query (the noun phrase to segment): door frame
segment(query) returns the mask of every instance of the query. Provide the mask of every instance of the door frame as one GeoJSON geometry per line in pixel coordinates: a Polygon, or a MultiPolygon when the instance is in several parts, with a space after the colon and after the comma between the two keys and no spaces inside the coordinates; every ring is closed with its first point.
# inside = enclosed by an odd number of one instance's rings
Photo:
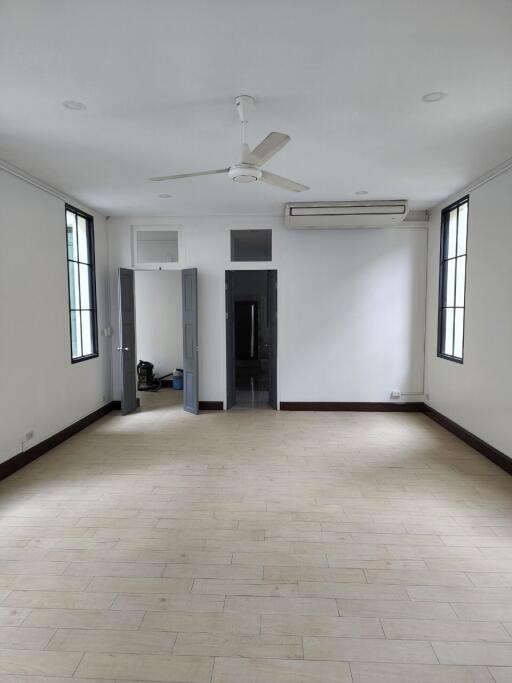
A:
{"type": "MultiPolygon", "coordinates": [[[[137,361],[136,344],[136,328],[135,291],[135,273],[141,271],[162,272],[164,269],[160,268],[157,270],[138,267],[125,268],[121,266],[118,270],[118,308],[119,330],[119,346],[117,350],[120,355],[119,367],[120,377],[120,396],[121,414],[126,415],[135,411],[139,406],[139,400],[137,397],[135,407],[125,399],[125,395],[123,379],[123,367],[124,355],[122,339],[123,319],[121,305],[121,295],[120,280],[122,272],[130,272],[132,280],[133,308],[134,319],[133,326],[133,333],[135,353],[134,360],[134,379],[130,388],[130,393],[136,396],[137,390],[137,378],[136,365],[137,361]]],[[[181,267],[165,269],[180,272],[182,281],[182,300],[183,298],[183,277],[184,273],[194,271],[197,275],[197,268],[185,268],[181,267]]],[[[198,413],[198,400],[196,405],[192,411],[189,406],[188,412],[198,413]]],[[[197,341],[198,327],[196,324],[196,338],[195,351],[197,360],[197,341]]],[[[183,318],[184,310],[182,310],[182,334],[184,331],[184,320],[183,318]]],[[[183,409],[187,410],[185,406],[185,390],[183,393],[183,409]]],[[[198,372],[197,370],[197,385],[198,383],[198,372]]],[[[197,389],[197,400],[198,398],[198,387],[197,389]]],[[[196,312],[197,310],[197,301],[196,303],[196,312]]]]}

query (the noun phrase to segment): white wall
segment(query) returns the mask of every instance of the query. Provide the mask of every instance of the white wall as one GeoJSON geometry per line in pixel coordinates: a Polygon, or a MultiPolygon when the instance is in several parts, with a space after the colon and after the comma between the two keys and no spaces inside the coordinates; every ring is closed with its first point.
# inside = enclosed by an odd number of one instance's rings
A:
{"type": "Polygon", "coordinates": [[[135,298],[137,361],[144,360],[153,363],[156,377],[167,374],[176,368],[183,368],[182,306],[181,281],[181,273],[177,271],[160,271],[136,271],[135,276],[135,298]]]}
{"type": "Polygon", "coordinates": [[[512,171],[508,171],[483,185],[470,193],[469,208],[466,283],[466,303],[464,353],[464,363],[459,364],[437,357],[437,316],[439,261],[440,219],[441,210],[462,195],[450,197],[432,212],[429,231],[427,328],[426,347],[426,392],[429,397],[426,402],[432,407],[508,455],[512,457],[512,428],[510,422],[512,414],[512,303],[512,191],[512,171]]]}
{"type": "MultiPolygon", "coordinates": [[[[388,401],[392,389],[413,395],[410,400],[423,400],[426,240],[426,230],[406,228],[371,230],[293,231],[282,228],[282,217],[219,216],[215,217],[117,218],[108,222],[111,274],[111,291],[115,292],[117,267],[132,267],[130,225],[182,225],[179,267],[198,267],[199,317],[200,400],[225,400],[226,386],[225,363],[225,308],[224,273],[226,269],[278,268],[278,400],[283,401],[388,401]],[[231,228],[273,228],[273,263],[229,263],[229,232],[231,228]]],[[[114,393],[119,398],[119,376],[117,362],[114,368],[114,393]]],[[[117,299],[112,295],[112,321],[117,320],[117,299]]]]}
{"type": "MultiPolygon", "coordinates": [[[[0,403],[0,462],[5,461],[22,450],[21,438],[29,431],[34,431],[34,438],[26,444],[27,448],[57,432],[111,400],[111,338],[99,336],[99,358],[71,365],[64,201],[59,199],[4,171],[0,171],[0,374],[1,382],[0,403]]],[[[104,218],[93,212],[95,222],[96,272],[99,329],[109,327],[107,260],[107,242],[104,218]]]]}

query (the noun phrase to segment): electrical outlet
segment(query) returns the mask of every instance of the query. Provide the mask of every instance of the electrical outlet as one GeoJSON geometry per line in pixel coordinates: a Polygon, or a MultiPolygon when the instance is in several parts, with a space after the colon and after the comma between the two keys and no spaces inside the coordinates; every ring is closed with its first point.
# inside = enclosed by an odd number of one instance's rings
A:
{"type": "Polygon", "coordinates": [[[391,392],[391,398],[396,399],[402,398],[401,397],[401,391],[396,390],[391,392]]]}
{"type": "Polygon", "coordinates": [[[34,435],[34,432],[31,430],[26,433],[24,438],[23,441],[25,441],[25,442],[30,440],[33,439],[34,435]]]}

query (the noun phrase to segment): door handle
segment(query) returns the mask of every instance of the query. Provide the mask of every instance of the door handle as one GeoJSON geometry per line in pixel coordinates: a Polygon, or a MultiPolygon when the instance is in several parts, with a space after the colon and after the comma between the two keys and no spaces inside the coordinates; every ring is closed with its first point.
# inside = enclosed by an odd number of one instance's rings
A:
{"type": "Polygon", "coordinates": [[[130,349],[127,347],[117,347],[117,350],[120,351],[127,351],[130,349]]]}

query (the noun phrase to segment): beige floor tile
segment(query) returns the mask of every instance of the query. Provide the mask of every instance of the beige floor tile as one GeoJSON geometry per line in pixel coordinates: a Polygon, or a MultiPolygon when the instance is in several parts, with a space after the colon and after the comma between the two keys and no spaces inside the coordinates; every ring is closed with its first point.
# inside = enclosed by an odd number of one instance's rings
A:
{"type": "MultiPolygon", "coordinates": [[[[213,564],[167,564],[163,573],[163,577],[205,579],[232,580],[248,580],[263,581],[264,577],[263,571],[263,567],[256,566],[254,567],[250,566],[213,564]]],[[[272,583],[273,579],[267,579],[272,583]]],[[[274,580],[274,582],[280,582],[280,580],[274,580]]]]}
{"type": "Polygon", "coordinates": [[[322,637],[313,637],[307,636],[303,638],[304,659],[321,660],[390,662],[411,663],[438,663],[430,643],[421,641],[407,640],[361,639],[322,637]]]}
{"type": "Polygon", "coordinates": [[[479,548],[473,547],[450,547],[442,545],[424,546],[390,545],[385,547],[389,557],[395,559],[409,560],[418,559],[424,560],[453,558],[462,559],[481,559],[482,555],[479,548]]]}
{"type": "Polygon", "coordinates": [[[305,636],[323,636],[357,638],[383,638],[384,634],[378,618],[333,617],[317,616],[318,615],[282,614],[277,614],[263,614],[261,618],[261,632],[272,634],[285,634],[305,636]]]}
{"type": "Polygon", "coordinates": [[[215,613],[224,611],[225,596],[211,595],[174,594],[176,595],[164,594],[119,594],[115,599],[112,605],[113,610],[138,610],[207,613],[215,613]]]}
{"type": "Polygon", "coordinates": [[[348,616],[386,618],[443,619],[456,619],[457,616],[453,608],[447,603],[425,602],[382,600],[339,600],[337,602],[340,616],[348,616]]]}
{"type": "Polygon", "coordinates": [[[27,607],[36,608],[89,609],[106,609],[111,606],[115,598],[115,593],[96,593],[64,591],[60,592],[56,591],[34,591],[12,591],[4,601],[3,606],[20,608],[27,607]]]}
{"type": "Polygon", "coordinates": [[[23,560],[5,560],[0,562],[0,575],[9,575],[13,574],[17,575],[21,574],[26,575],[62,575],[69,564],[65,562],[32,561],[28,562],[23,560]]]}
{"type": "Polygon", "coordinates": [[[510,559],[491,559],[482,557],[479,559],[459,559],[455,558],[437,559],[430,559],[426,560],[427,567],[433,571],[455,571],[475,573],[478,572],[509,572],[511,565],[510,559]]]}
{"type": "Polygon", "coordinates": [[[260,616],[256,614],[240,614],[236,613],[228,614],[204,614],[181,612],[148,612],[145,615],[140,628],[158,631],[167,631],[185,633],[206,633],[219,634],[224,633],[239,635],[256,635],[260,633],[260,616]]]}
{"type": "Polygon", "coordinates": [[[96,610],[92,609],[40,609],[25,610],[24,626],[37,627],[47,627],[57,629],[118,629],[135,630],[141,625],[144,615],[144,611],[122,611],[103,609],[96,610]]]}
{"type": "Polygon", "coordinates": [[[146,630],[142,631],[89,629],[82,629],[64,628],[57,631],[46,648],[52,651],[66,651],[70,652],[83,651],[99,653],[170,654],[176,639],[176,634],[166,632],[146,630]]]}
{"type": "Polygon", "coordinates": [[[453,572],[427,571],[429,570],[419,571],[379,570],[367,569],[365,571],[368,582],[376,584],[419,585],[420,586],[432,585],[439,586],[471,586],[472,584],[468,577],[462,572],[453,572]]]}
{"type": "Polygon", "coordinates": [[[91,580],[86,577],[48,576],[12,575],[9,577],[0,577],[0,582],[7,578],[8,586],[14,590],[58,591],[80,591],[85,589],[91,580]]]}
{"type": "Polygon", "coordinates": [[[98,654],[86,653],[76,671],[76,676],[85,678],[112,679],[123,679],[133,681],[150,681],[170,683],[210,683],[213,664],[213,659],[206,657],[121,654],[98,654]]]}
{"type": "Polygon", "coordinates": [[[301,596],[322,597],[336,598],[355,599],[394,600],[402,600],[408,598],[406,590],[400,586],[371,585],[364,583],[358,584],[314,581],[299,581],[299,592],[301,596]]]}
{"type": "MultiPolygon", "coordinates": [[[[139,555],[139,550],[118,550],[110,548],[102,549],[101,545],[97,544],[90,548],[76,548],[64,549],[58,548],[44,549],[44,559],[51,561],[84,562],[135,562],[139,555]]],[[[72,573],[66,569],[66,574],[72,573]]],[[[105,545],[111,545],[110,543],[105,545]]]]}
{"type": "Polygon", "coordinates": [[[297,583],[282,583],[260,582],[249,580],[243,580],[233,579],[228,581],[212,579],[195,579],[192,591],[193,594],[241,595],[244,596],[266,596],[295,597],[299,595],[299,592],[297,583]]]}
{"type": "Polygon", "coordinates": [[[297,566],[293,567],[282,566],[280,567],[264,566],[264,581],[275,582],[322,581],[344,582],[351,583],[365,583],[366,581],[363,569],[353,568],[308,567],[303,567],[297,566]]]}
{"type": "Polygon", "coordinates": [[[56,676],[72,676],[76,668],[82,657],[82,653],[60,653],[44,651],[2,649],[0,651],[0,674],[14,674],[18,676],[35,676],[39,675],[56,676]]]}
{"type": "Polygon", "coordinates": [[[0,649],[44,650],[54,633],[54,629],[44,628],[29,628],[18,626],[7,626],[5,627],[0,627],[0,649]]]}
{"type": "Polygon", "coordinates": [[[476,665],[483,665],[512,666],[512,643],[499,643],[493,642],[479,643],[473,642],[469,643],[465,642],[441,642],[433,641],[432,646],[441,664],[476,665]]]}
{"type": "Polygon", "coordinates": [[[381,623],[387,638],[393,639],[459,641],[486,641],[490,642],[511,641],[510,635],[501,624],[490,622],[477,621],[461,622],[420,619],[382,619],[381,623]]]}
{"type": "Polygon", "coordinates": [[[88,587],[87,591],[97,592],[138,593],[142,594],[161,593],[189,593],[192,587],[193,580],[189,579],[165,578],[143,578],[111,577],[94,577],[88,587]]]}
{"type": "Polygon", "coordinates": [[[20,608],[0,607],[0,627],[9,626],[19,626],[26,619],[30,612],[29,608],[20,608]]]}
{"type": "Polygon", "coordinates": [[[369,544],[374,544],[416,546],[428,546],[443,545],[443,539],[437,535],[417,534],[406,533],[400,534],[387,534],[381,533],[377,534],[365,533],[353,533],[351,535],[354,543],[369,544]]]}
{"type": "Polygon", "coordinates": [[[225,612],[241,612],[245,613],[250,612],[258,614],[285,612],[304,614],[321,614],[329,616],[338,616],[338,611],[335,599],[319,598],[297,598],[263,597],[229,596],[225,598],[225,612]]]}
{"type": "Polygon", "coordinates": [[[326,567],[328,563],[325,553],[319,552],[305,554],[301,553],[287,552],[269,552],[265,553],[247,552],[233,552],[232,564],[249,565],[253,566],[258,565],[292,566],[298,563],[303,566],[318,567],[326,567]]]}
{"type": "Polygon", "coordinates": [[[164,564],[147,564],[139,562],[71,562],[65,571],[65,575],[70,576],[101,577],[139,577],[143,578],[154,577],[161,577],[165,566],[164,564]]]}
{"type": "MultiPolygon", "coordinates": [[[[198,564],[230,565],[232,556],[231,552],[211,552],[196,550],[190,550],[184,549],[180,551],[175,549],[175,544],[170,543],[174,548],[170,550],[163,549],[143,550],[138,559],[139,562],[148,563],[177,563],[181,564],[185,563],[198,564]]],[[[258,565],[257,561],[245,564],[258,565]]]]}
{"type": "MultiPolygon", "coordinates": [[[[356,662],[351,664],[353,683],[495,683],[486,668],[481,667],[448,666],[432,665],[365,663],[356,662]]],[[[498,678],[496,683],[502,683],[498,678]]]]}
{"type": "Polygon", "coordinates": [[[480,588],[448,587],[412,586],[406,588],[411,600],[420,601],[453,602],[485,603],[502,602],[512,603],[512,588],[480,588]]]}
{"type": "Polygon", "coordinates": [[[493,603],[455,603],[451,605],[458,617],[463,620],[487,621],[512,621],[512,604],[508,603],[503,604],[493,603]]]}
{"type": "Polygon", "coordinates": [[[274,683],[352,683],[350,671],[348,664],[340,662],[320,662],[293,660],[226,658],[216,658],[212,683],[274,683]]]}
{"type": "Polygon", "coordinates": [[[222,633],[179,633],[174,649],[175,655],[204,655],[218,657],[238,657],[282,659],[303,659],[302,638],[290,635],[238,635],[222,633]]]}
{"type": "Polygon", "coordinates": [[[467,574],[472,584],[479,588],[492,587],[512,587],[512,572],[502,573],[493,571],[488,573],[480,572],[467,574]]]}

